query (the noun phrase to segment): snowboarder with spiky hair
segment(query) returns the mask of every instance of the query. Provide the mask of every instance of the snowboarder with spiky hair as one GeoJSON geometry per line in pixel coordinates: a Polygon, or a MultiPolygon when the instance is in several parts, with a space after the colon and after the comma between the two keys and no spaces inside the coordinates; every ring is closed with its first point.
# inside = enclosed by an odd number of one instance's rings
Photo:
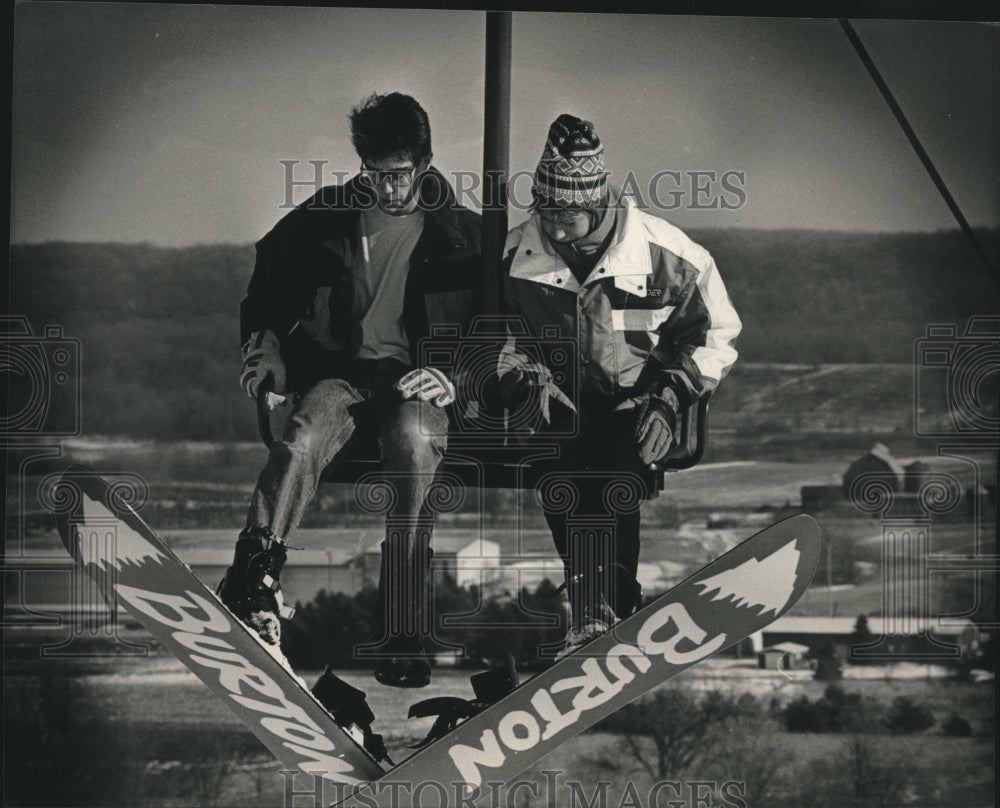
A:
{"type": "Polygon", "coordinates": [[[636,577],[640,545],[639,507],[616,509],[604,499],[610,481],[642,478],[643,467],[665,458],[674,442],[678,414],[717,386],[737,358],[734,342],[742,326],[710,254],[673,225],[642,210],[609,183],[602,144],[592,123],[564,113],[551,124],[533,182],[534,206],[529,219],[509,232],[505,248],[505,302],[509,313],[520,317],[545,351],[542,330],[558,326],[560,337],[576,339],[579,350],[575,377],[556,385],[556,361],[530,362],[511,339],[498,364],[500,394],[508,411],[536,410],[539,439],[559,444],[559,458],[545,464],[577,487],[577,509],[571,530],[565,508],[541,499],[558,553],[564,561],[573,621],[565,645],[568,651],[606,630],[640,606],[641,590],[636,577]],[[577,411],[577,433],[571,437],[553,437],[571,430],[551,427],[570,416],[577,411]],[[614,521],[610,548],[607,526],[609,515],[614,521]]]}
{"type": "Polygon", "coordinates": [[[432,520],[424,501],[447,443],[450,404],[455,400],[454,381],[446,370],[419,361],[434,354],[418,345],[436,323],[467,325],[479,307],[482,274],[480,216],[460,206],[445,177],[432,166],[431,133],[427,114],[415,99],[399,93],[368,97],[350,112],[352,142],[361,161],[360,171],[345,184],[327,186],[290,212],[256,246],[256,263],[241,310],[242,388],[252,400],[268,385],[276,394],[295,394],[283,436],[273,442],[253,493],[245,526],[236,543],[234,559],[219,590],[223,602],[271,644],[279,644],[282,608],[279,579],[288,552],[286,543],[316,491],[322,474],[358,447],[375,444],[395,497],[382,550],[377,622],[375,677],[386,686],[417,687],[427,684],[431,672],[421,644],[428,627],[427,606],[432,520]]]}

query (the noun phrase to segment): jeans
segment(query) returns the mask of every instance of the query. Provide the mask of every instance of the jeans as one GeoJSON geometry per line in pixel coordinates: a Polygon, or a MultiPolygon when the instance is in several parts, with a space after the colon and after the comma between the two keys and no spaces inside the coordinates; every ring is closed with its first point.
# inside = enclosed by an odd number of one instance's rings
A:
{"type": "Polygon", "coordinates": [[[365,445],[376,441],[388,485],[394,490],[387,516],[400,530],[416,531],[419,522],[426,525],[427,517],[421,517],[422,507],[447,444],[448,415],[444,409],[416,400],[404,400],[392,386],[408,369],[394,360],[356,361],[351,379],[324,379],[308,390],[295,407],[286,424],[282,439],[274,441],[252,497],[246,524],[266,528],[282,539],[297,527],[320,482],[322,473],[365,445]]]}

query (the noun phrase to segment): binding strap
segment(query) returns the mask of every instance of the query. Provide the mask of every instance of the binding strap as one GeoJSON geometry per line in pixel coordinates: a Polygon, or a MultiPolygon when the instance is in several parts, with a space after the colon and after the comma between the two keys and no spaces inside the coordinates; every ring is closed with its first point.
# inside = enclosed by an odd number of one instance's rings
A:
{"type": "Polygon", "coordinates": [[[456,697],[437,697],[420,701],[409,707],[408,718],[428,717],[434,715],[438,716],[426,737],[408,748],[420,749],[453,731],[460,721],[473,717],[515,690],[519,681],[513,656],[507,652],[503,665],[474,675],[469,678],[476,696],[473,700],[456,697]]]}
{"type": "Polygon", "coordinates": [[[269,574],[265,574],[262,580],[262,584],[266,587],[271,590],[274,596],[279,616],[284,619],[289,620],[294,616],[295,611],[295,607],[289,606],[285,604],[281,590],[280,582],[276,580],[269,574]]]}
{"type": "Polygon", "coordinates": [[[320,703],[332,716],[337,724],[353,735],[352,728],[360,731],[362,745],[377,762],[385,761],[391,765],[396,766],[389,755],[382,735],[373,731],[371,726],[375,717],[366,700],[366,693],[350,685],[335,675],[328,663],[324,672],[314,685],[311,691],[320,703]]]}

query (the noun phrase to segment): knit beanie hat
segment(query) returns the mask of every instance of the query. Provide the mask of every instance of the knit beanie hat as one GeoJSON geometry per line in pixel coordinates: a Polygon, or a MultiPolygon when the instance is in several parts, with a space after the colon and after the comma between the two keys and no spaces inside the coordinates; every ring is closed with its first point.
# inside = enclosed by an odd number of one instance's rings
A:
{"type": "Polygon", "coordinates": [[[550,126],[546,143],[535,173],[533,192],[536,198],[562,205],[593,206],[602,202],[606,195],[608,173],[605,169],[602,143],[595,131],[592,123],[568,114],[561,114],[550,126]]]}

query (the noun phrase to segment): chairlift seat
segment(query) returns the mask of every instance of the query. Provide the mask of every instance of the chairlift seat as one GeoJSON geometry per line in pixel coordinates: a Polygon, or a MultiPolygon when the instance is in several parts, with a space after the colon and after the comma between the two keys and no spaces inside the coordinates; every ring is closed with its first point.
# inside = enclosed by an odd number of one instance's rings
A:
{"type": "MultiPolygon", "coordinates": [[[[510,438],[502,438],[490,432],[480,438],[465,431],[460,435],[450,436],[448,448],[439,471],[439,478],[446,484],[459,484],[472,488],[520,489],[534,487],[543,470],[536,461],[553,455],[555,449],[541,442],[537,445],[522,445],[510,438]]],[[[654,498],[663,490],[665,474],[691,468],[702,459],[706,446],[710,395],[706,394],[686,410],[678,414],[676,441],[666,458],[644,468],[644,480],[649,500],[654,498]]],[[[372,447],[363,447],[357,456],[349,457],[324,474],[322,482],[350,484],[376,480],[381,470],[381,463],[372,447]]],[[[271,416],[266,404],[266,392],[263,388],[257,400],[258,427],[261,439],[268,448],[273,441],[271,416]]]]}

